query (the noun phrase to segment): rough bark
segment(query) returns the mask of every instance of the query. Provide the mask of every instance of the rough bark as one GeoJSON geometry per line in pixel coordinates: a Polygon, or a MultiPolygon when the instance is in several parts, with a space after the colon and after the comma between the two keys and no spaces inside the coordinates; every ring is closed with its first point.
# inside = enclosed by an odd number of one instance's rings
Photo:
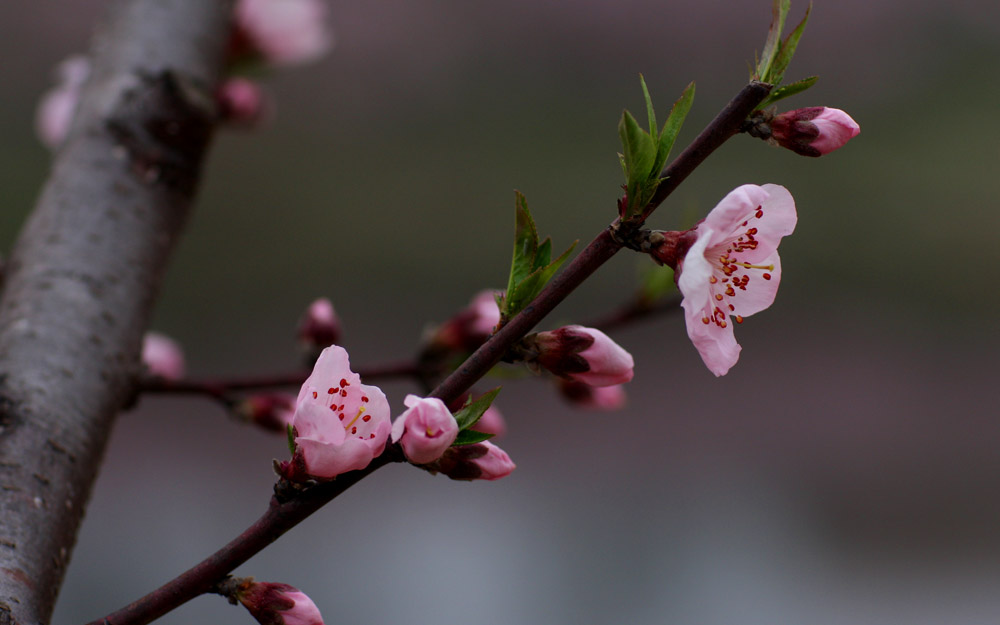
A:
{"type": "Polygon", "coordinates": [[[168,255],[186,219],[214,121],[212,94],[221,72],[230,13],[228,0],[121,0],[111,6],[107,23],[96,33],[92,51],[93,71],[69,138],[56,157],[51,175],[9,258],[0,313],[0,625],[48,623],[115,415],[130,400],[138,368],[139,348],[168,255]]]}

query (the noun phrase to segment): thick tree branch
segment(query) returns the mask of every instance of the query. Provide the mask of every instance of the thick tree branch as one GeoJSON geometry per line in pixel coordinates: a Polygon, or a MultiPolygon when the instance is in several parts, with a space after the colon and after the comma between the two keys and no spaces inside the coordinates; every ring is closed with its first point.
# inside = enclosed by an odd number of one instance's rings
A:
{"type": "Polygon", "coordinates": [[[121,0],[113,4],[108,22],[96,35],[92,52],[93,72],[71,132],[9,261],[0,309],[0,519],[0,625],[48,623],[114,417],[132,395],[141,340],[168,255],[186,219],[215,118],[212,95],[221,72],[231,10],[227,0],[121,0]]]}

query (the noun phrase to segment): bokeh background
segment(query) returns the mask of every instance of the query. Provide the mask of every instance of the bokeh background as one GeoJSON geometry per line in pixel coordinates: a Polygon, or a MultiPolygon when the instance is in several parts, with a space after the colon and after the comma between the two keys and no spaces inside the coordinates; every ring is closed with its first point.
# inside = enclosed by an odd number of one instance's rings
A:
{"type": "MultiPolygon", "coordinates": [[[[830,105],[848,110],[862,126],[861,135],[838,153],[810,160],[740,136],[710,158],[653,217],[652,226],[669,229],[706,213],[729,189],[746,182],[784,184],[799,203],[799,229],[781,245],[785,279],[775,306],[739,326],[742,360],[724,379],[711,376],[686,338],[681,315],[659,317],[614,334],[638,361],[627,411],[611,414],[580,413],[563,404],[544,379],[507,382],[499,401],[511,428],[502,445],[519,464],[513,476],[496,483],[457,483],[397,465],[378,472],[240,569],[241,574],[297,585],[313,597],[330,623],[628,624],[980,624],[1000,621],[1000,423],[996,389],[999,293],[990,275],[999,262],[1000,11],[992,0],[818,1],[788,79],[818,74],[820,83],[789,106],[830,105]]],[[[277,105],[273,123],[257,132],[223,132],[214,147],[196,214],[172,264],[154,326],[184,342],[193,375],[289,370],[299,362],[292,334],[299,314],[315,296],[330,295],[347,328],[344,343],[358,366],[409,357],[426,327],[447,317],[481,288],[503,285],[509,255],[514,187],[525,192],[541,229],[559,245],[593,236],[613,218],[620,177],[616,123],[623,107],[641,113],[640,71],[663,112],[691,79],[698,97],[678,145],[688,142],[742,85],[767,29],[770,2],[684,0],[486,3],[392,0],[377,3],[331,2],[337,46],[322,62],[276,74],[267,81],[277,105]]],[[[273,480],[269,461],[286,455],[283,439],[238,425],[207,400],[151,397],[119,420],[57,608],[55,623],[88,621],[131,601],[194,563],[242,530],[265,508],[273,480]]],[[[84,49],[106,2],[62,1],[0,3],[0,246],[8,251],[47,174],[49,155],[33,137],[33,109],[59,59],[84,49]]],[[[621,253],[545,322],[545,327],[594,317],[629,298],[641,258],[621,253]]],[[[250,617],[216,597],[202,597],[161,620],[165,623],[246,623],[250,617]]],[[[413,386],[394,382],[385,387],[396,407],[413,386]]]]}

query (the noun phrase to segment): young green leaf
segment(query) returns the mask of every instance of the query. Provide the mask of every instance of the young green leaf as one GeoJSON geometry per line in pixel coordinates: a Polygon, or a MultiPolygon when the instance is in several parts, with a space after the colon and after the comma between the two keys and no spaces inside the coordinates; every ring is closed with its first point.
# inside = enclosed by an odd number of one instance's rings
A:
{"type": "Polygon", "coordinates": [[[757,79],[769,83],[770,71],[772,64],[781,44],[781,35],[787,15],[790,9],[790,0],[772,0],[772,19],[765,44],[761,54],[756,73],[757,79]]]}
{"type": "Polygon", "coordinates": [[[648,130],[651,136],[656,132],[657,126],[654,108],[652,104],[650,95],[643,77],[640,72],[640,81],[643,92],[647,112],[648,122],[648,130]]]}
{"type": "Polygon", "coordinates": [[[769,95],[755,110],[762,110],[774,103],[788,97],[802,92],[814,85],[818,81],[818,76],[812,76],[774,89],[769,95]]]}
{"type": "Polygon", "coordinates": [[[770,71],[772,79],[768,81],[772,84],[779,85],[792,58],[810,15],[812,4],[810,3],[802,20],[783,42],[779,46],[775,59],[771,67],[770,71]]]}
{"type": "Polygon", "coordinates": [[[516,285],[512,293],[508,293],[507,312],[508,316],[512,316],[521,310],[538,295],[555,274],[568,257],[579,241],[575,241],[568,249],[555,260],[545,266],[540,267],[522,281],[516,285]]]}
{"type": "Polygon", "coordinates": [[[673,145],[685,119],[692,105],[695,93],[695,85],[692,81],[685,89],[679,99],[675,102],[659,136],[656,159],[651,174],[658,178],[669,155],[673,145]]]}
{"type": "Polygon", "coordinates": [[[294,456],[296,444],[295,446],[295,429],[290,423],[286,425],[287,442],[289,449],[294,456]]]}
{"type": "Polygon", "coordinates": [[[629,186],[644,180],[649,177],[656,154],[656,148],[650,134],[641,129],[634,117],[628,111],[624,111],[619,126],[619,133],[622,140],[627,173],[627,181],[629,186]]]}
{"type": "Polygon", "coordinates": [[[472,430],[462,430],[457,435],[451,446],[454,447],[474,444],[482,442],[493,437],[495,435],[472,430]]]}
{"type": "Polygon", "coordinates": [[[500,386],[485,393],[474,401],[470,398],[462,408],[453,415],[455,418],[460,430],[466,430],[476,423],[490,406],[502,388],[500,386]]]}
{"type": "Polygon", "coordinates": [[[535,263],[538,247],[538,238],[536,225],[528,209],[525,196],[517,190],[516,193],[515,241],[511,267],[507,290],[507,301],[509,306],[510,297],[516,286],[535,270],[535,263]]]}

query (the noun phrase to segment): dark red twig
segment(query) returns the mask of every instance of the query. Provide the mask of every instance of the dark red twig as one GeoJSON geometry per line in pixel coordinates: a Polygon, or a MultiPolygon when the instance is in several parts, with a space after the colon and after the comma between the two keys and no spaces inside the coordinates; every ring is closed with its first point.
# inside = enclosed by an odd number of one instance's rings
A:
{"type": "MultiPolygon", "coordinates": [[[[299,497],[283,503],[273,499],[267,512],[249,528],[215,554],[165,585],[126,607],[89,625],[144,625],[202,593],[207,592],[227,574],[348,488],[383,465],[403,459],[397,447],[391,445],[365,469],[338,476],[334,481],[306,491],[299,497]]],[[[492,368],[506,352],[592,273],[622,248],[608,229],[602,232],[553,280],[533,302],[492,337],[431,393],[446,403],[454,401],[492,368]]],[[[710,154],[738,131],[741,123],[770,91],[771,85],[752,82],[740,92],[694,141],[662,174],[668,178],[643,214],[644,219],[710,154]]]]}

